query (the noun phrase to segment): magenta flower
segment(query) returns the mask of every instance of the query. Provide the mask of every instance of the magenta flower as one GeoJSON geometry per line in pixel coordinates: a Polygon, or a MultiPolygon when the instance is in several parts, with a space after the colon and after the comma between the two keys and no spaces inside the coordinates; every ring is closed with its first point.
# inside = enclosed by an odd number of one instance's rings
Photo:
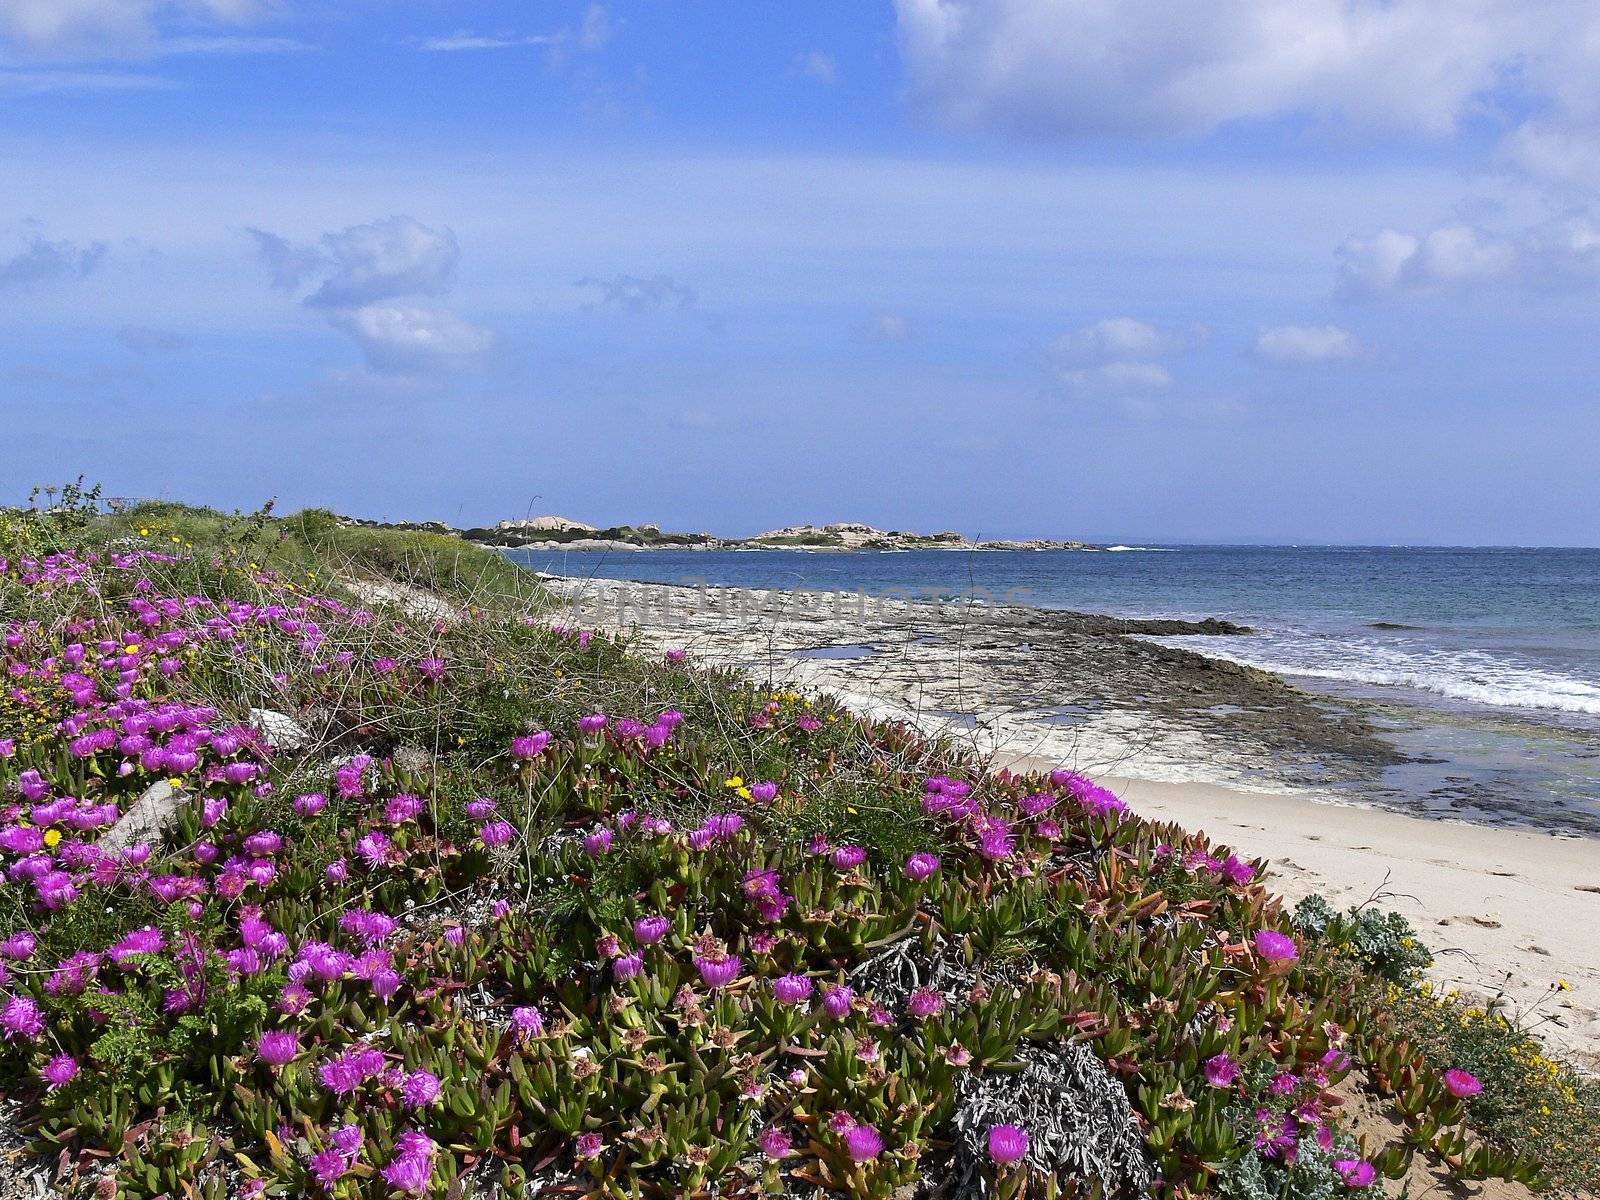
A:
{"type": "Polygon", "coordinates": [[[446,669],[446,662],[441,658],[430,656],[419,661],[417,665],[418,672],[430,680],[436,681],[444,676],[446,669]]]}
{"type": "Polygon", "coordinates": [[[780,1003],[786,1005],[798,1005],[810,996],[814,986],[812,980],[803,975],[788,974],[772,980],[772,988],[775,999],[780,1003]]]}
{"type": "Polygon", "coordinates": [[[759,1144],[763,1154],[769,1158],[776,1160],[782,1160],[792,1154],[792,1139],[787,1133],[775,1126],[770,1126],[760,1135],[759,1144]]]}
{"type": "Polygon", "coordinates": [[[717,990],[733,982],[738,976],[742,968],[741,960],[736,956],[724,954],[716,956],[695,955],[693,961],[706,987],[712,990],[717,990]]]}
{"type": "Polygon", "coordinates": [[[1240,1077],[1241,1069],[1238,1063],[1227,1053],[1221,1053],[1206,1060],[1202,1067],[1208,1084],[1213,1087],[1222,1088],[1230,1087],[1240,1077]]]}
{"type": "Polygon", "coordinates": [[[1372,1163],[1359,1159],[1335,1159],[1333,1165],[1346,1186],[1352,1188],[1362,1188],[1370,1186],[1376,1180],[1376,1171],[1372,1163]]]}
{"type": "Polygon", "coordinates": [[[991,1126],[988,1136],[987,1148],[989,1156],[996,1165],[1007,1166],[1016,1163],[1025,1157],[1029,1150],[1030,1140],[1028,1133],[1020,1127],[1007,1124],[991,1126]]]}
{"type": "Polygon", "coordinates": [[[293,803],[294,810],[301,818],[310,818],[321,812],[325,807],[327,802],[325,796],[319,793],[310,793],[297,796],[293,803]]]}
{"type": "Polygon", "coordinates": [[[842,1020],[851,1012],[854,996],[852,989],[847,986],[840,985],[828,989],[823,996],[823,1007],[827,1014],[835,1020],[842,1020]]]}
{"type": "Polygon", "coordinates": [[[585,735],[597,733],[605,729],[609,719],[605,714],[596,712],[579,718],[578,725],[580,732],[585,735]]]}
{"type": "Polygon", "coordinates": [[[419,1069],[407,1075],[401,1086],[402,1102],[407,1109],[418,1109],[433,1103],[441,1094],[441,1081],[437,1076],[426,1070],[419,1069]]]}
{"type": "Polygon", "coordinates": [[[278,1067],[288,1064],[297,1056],[300,1050],[299,1036],[296,1032],[274,1030],[262,1033],[257,1042],[257,1053],[260,1060],[269,1066],[278,1067]]]}
{"type": "Polygon", "coordinates": [[[857,1123],[845,1135],[846,1150],[850,1158],[856,1162],[866,1162],[874,1159],[884,1150],[884,1142],[882,1137],[874,1127],[857,1123]]]}
{"type": "Polygon", "coordinates": [[[643,973],[643,957],[639,952],[616,957],[612,962],[612,970],[614,978],[619,981],[626,981],[637,977],[643,973]]]}
{"type": "Polygon", "coordinates": [[[841,870],[848,870],[860,866],[865,860],[867,856],[866,851],[862,848],[854,846],[842,846],[834,851],[831,859],[835,867],[841,870]]]}
{"type": "Polygon", "coordinates": [[[633,931],[636,942],[641,946],[652,945],[661,941],[671,929],[671,922],[662,915],[641,917],[633,923],[633,931]]]}
{"type": "Polygon", "coordinates": [[[938,991],[932,988],[921,988],[911,993],[907,1005],[908,1012],[917,1019],[927,1019],[937,1015],[944,1010],[944,999],[938,991]]]}
{"type": "Polygon", "coordinates": [[[0,1030],[7,1042],[17,1035],[32,1040],[44,1033],[45,1024],[41,1010],[35,1001],[27,996],[9,997],[0,1008],[0,1030]]]}
{"type": "Polygon", "coordinates": [[[751,798],[753,802],[761,804],[770,804],[777,796],[779,789],[777,783],[768,781],[754,783],[750,788],[751,798]]]}
{"type": "Polygon", "coordinates": [[[1483,1090],[1481,1081],[1474,1075],[1466,1070],[1453,1068],[1445,1072],[1443,1078],[1444,1085],[1451,1095],[1458,1099],[1466,1099],[1480,1094],[1483,1090]]]}
{"type": "Polygon", "coordinates": [[[41,1070],[40,1074],[47,1086],[47,1090],[53,1091],[69,1085],[79,1073],[79,1065],[74,1057],[66,1054],[61,1054],[51,1058],[41,1070]]]}
{"type": "Polygon", "coordinates": [[[426,1134],[416,1130],[407,1130],[396,1139],[395,1155],[381,1173],[384,1179],[393,1187],[403,1192],[420,1195],[427,1190],[433,1173],[433,1161],[436,1150],[434,1142],[426,1134]]]}
{"type": "Polygon", "coordinates": [[[516,836],[516,828],[510,823],[502,819],[484,824],[479,830],[479,836],[486,847],[497,847],[509,844],[516,836]]]}
{"type": "Polygon", "coordinates": [[[1254,936],[1254,944],[1257,954],[1267,962],[1290,962],[1298,958],[1298,950],[1293,938],[1278,931],[1270,929],[1261,929],[1254,936]]]}
{"type": "Polygon", "coordinates": [[[522,760],[529,760],[540,756],[546,749],[551,739],[551,734],[542,731],[513,738],[511,748],[513,757],[522,760]]]}
{"type": "Polygon", "coordinates": [[[604,1147],[603,1139],[597,1134],[591,1133],[580,1136],[577,1140],[575,1147],[575,1154],[580,1159],[592,1159],[598,1157],[604,1147]]]}
{"type": "Polygon", "coordinates": [[[349,1160],[336,1149],[328,1148],[313,1154],[307,1162],[312,1176],[325,1188],[329,1189],[350,1170],[349,1160]]]}
{"type": "Polygon", "coordinates": [[[608,829],[602,829],[587,835],[584,839],[584,845],[585,853],[591,857],[599,857],[609,852],[613,841],[613,832],[608,829]]]}
{"type": "Polygon", "coordinates": [[[903,873],[910,879],[919,882],[928,878],[939,870],[941,863],[937,855],[926,852],[917,852],[908,857],[903,873]]]}

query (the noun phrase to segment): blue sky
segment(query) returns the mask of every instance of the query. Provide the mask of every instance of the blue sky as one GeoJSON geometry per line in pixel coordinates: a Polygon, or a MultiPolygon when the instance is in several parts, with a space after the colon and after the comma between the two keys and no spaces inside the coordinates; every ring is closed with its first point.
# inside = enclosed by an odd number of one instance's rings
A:
{"type": "Polygon", "coordinates": [[[899,0],[895,3],[446,3],[441,0],[0,0],[0,496],[83,472],[118,495],[164,495],[232,506],[324,504],[364,515],[475,524],[531,511],[738,533],[803,520],[1115,539],[1600,544],[1597,287],[1600,283],[1600,12],[1591,4],[1488,0],[1223,0],[1190,9],[1158,0],[899,0]]]}

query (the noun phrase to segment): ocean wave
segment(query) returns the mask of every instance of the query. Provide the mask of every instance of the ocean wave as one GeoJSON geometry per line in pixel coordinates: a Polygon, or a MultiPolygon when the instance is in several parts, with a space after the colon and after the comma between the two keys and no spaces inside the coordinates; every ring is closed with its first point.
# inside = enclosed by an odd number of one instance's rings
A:
{"type": "Polygon", "coordinates": [[[1252,646],[1247,640],[1193,636],[1159,641],[1285,675],[1383,687],[1409,688],[1452,700],[1493,707],[1543,710],[1600,716],[1600,683],[1515,662],[1476,650],[1404,649],[1349,639],[1310,638],[1285,641],[1269,637],[1252,646]]]}
{"type": "Polygon", "coordinates": [[[1176,552],[1175,548],[1167,547],[1157,547],[1122,545],[1118,544],[1105,547],[1106,552],[1154,552],[1159,553],[1176,552]]]}

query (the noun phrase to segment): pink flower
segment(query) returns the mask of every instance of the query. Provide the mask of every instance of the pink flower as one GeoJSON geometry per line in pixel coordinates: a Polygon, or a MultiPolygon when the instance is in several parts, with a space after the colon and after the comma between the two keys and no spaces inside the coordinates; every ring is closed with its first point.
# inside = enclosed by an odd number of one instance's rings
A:
{"type": "Polygon", "coordinates": [[[1014,1164],[1026,1156],[1030,1142],[1029,1136],[1025,1130],[1017,1126],[1006,1124],[990,1127],[987,1147],[989,1156],[994,1163],[1001,1166],[1014,1164]]]}
{"type": "Polygon", "coordinates": [[[713,957],[696,955],[693,961],[705,985],[712,990],[717,990],[733,982],[738,976],[743,965],[737,956],[723,955],[713,957]]]}
{"type": "Polygon", "coordinates": [[[865,860],[867,856],[864,849],[854,846],[842,846],[835,850],[831,857],[834,866],[841,870],[848,870],[860,866],[865,860]]]}
{"type": "Polygon", "coordinates": [[[852,989],[842,985],[829,988],[823,996],[823,1006],[828,1015],[836,1020],[842,1020],[851,1012],[854,996],[852,989]]]}
{"type": "Polygon", "coordinates": [[[884,1149],[884,1142],[882,1137],[873,1126],[857,1124],[845,1134],[846,1151],[854,1162],[864,1162],[874,1160],[884,1149]]]}
{"type": "Polygon", "coordinates": [[[1333,1165],[1347,1187],[1362,1188],[1369,1186],[1375,1181],[1376,1171],[1372,1163],[1359,1159],[1335,1159],[1333,1165]]]}
{"type": "Polygon", "coordinates": [[[283,1066],[292,1061],[300,1051],[299,1035],[295,1032],[274,1030],[262,1033],[257,1044],[257,1054],[262,1062],[273,1067],[283,1066]]]}
{"type": "Polygon", "coordinates": [[[1456,1099],[1466,1099],[1482,1093],[1482,1082],[1473,1074],[1462,1069],[1453,1069],[1445,1071],[1443,1079],[1446,1088],[1456,1099]]]}
{"type": "Polygon", "coordinates": [[[814,985],[810,979],[803,975],[787,974],[772,981],[772,988],[775,999],[780,1003],[786,1005],[797,1005],[811,995],[814,985]]]}
{"type": "Polygon", "coordinates": [[[938,856],[927,852],[919,852],[911,855],[907,860],[904,870],[905,876],[914,881],[921,881],[928,878],[939,870],[941,864],[938,856]]]}
{"type": "Polygon", "coordinates": [[[1266,962],[1289,962],[1298,958],[1298,950],[1293,938],[1278,931],[1269,929],[1261,929],[1254,936],[1254,944],[1257,954],[1266,962]]]}
{"type": "Polygon", "coordinates": [[[934,988],[922,988],[911,993],[907,1007],[911,1015],[919,1019],[927,1019],[937,1015],[944,1010],[944,1001],[942,995],[934,988]]]}
{"type": "Polygon", "coordinates": [[[47,1090],[53,1091],[66,1086],[74,1080],[79,1072],[79,1066],[75,1058],[64,1053],[51,1058],[39,1073],[47,1085],[47,1090]]]}
{"type": "Polygon", "coordinates": [[[1241,1069],[1237,1062],[1227,1053],[1221,1053],[1206,1060],[1203,1066],[1204,1074],[1208,1084],[1213,1087],[1222,1088],[1231,1087],[1241,1074],[1241,1069]]]}
{"type": "Polygon", "coordinates": [[[575,1148],[576,1156],[581,1159],[592,1159],[598,1157],[604,1147],[603,1139],[597,1134],[591,1133],[580,1136],[577,1140],[575,1148]]]}
{"type": "Polygon", "coordinates": [[[522,760],[529,760],[540,756],[548,746],[552,735],[542,731],[513,738],[511,748],[513,757],[522,760]]]}
{"type": "Polygon", "coordinates": [[[779,1160],[786,1158],[792,1153],[792,1140],[788,1134],[775,1126],[770,1126],[760,1135],[759,1143],[763,1154],[772,1159],[779,1160]]]}
{"type": "Polygon", "coordinates": [[[671,929],[671,922],[665,917],[657,915],[640,918],[634,922],[633,931],[636,942],[641,946],[655,944],[661,941],[671,929]]]}

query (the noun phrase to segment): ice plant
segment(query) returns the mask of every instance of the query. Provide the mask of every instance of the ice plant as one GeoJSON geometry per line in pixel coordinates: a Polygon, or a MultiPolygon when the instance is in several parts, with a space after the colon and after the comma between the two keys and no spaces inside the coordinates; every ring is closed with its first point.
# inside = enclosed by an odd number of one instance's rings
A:
{"type": "Polygon", "coordinates": [[[1443,1080],[1446,1090],[1456,1099],[1466,1099],[1480,1094],[1483,1089],[1481,1081],[1473,1074],[1463,1069],[1453,1068],[1444,1072],[1443,1080]]]}
{"type": "Polygon", "coordinates": [[[1256,953],[1265,961],[1273,963],[1293,961],[1298,958],[1298,949],[1293,938],[1278,931],[1270,929],[1261,929],[1256,932],[1253,940],[1256,953]]]}
{"type": "Polygon", "coordinates": [[[1018,1126],[1007,1124],[998,1124],[989,1129],[987,1140],[987,1151],[991,1160],[998,1166],[1009,1166],[1023,1159],[1028,1153],[1030,1142],[1028,1133],[1018,1126]]]}
{"type": "Polygon", "coordinates": [[[884,1141],[878,1130],[869,1125],[855,1124],[844,1135],[847,1153],[852,1160],[858,1163],[870,1161],[877,1158],[884,1148],[884,1141]]]}

